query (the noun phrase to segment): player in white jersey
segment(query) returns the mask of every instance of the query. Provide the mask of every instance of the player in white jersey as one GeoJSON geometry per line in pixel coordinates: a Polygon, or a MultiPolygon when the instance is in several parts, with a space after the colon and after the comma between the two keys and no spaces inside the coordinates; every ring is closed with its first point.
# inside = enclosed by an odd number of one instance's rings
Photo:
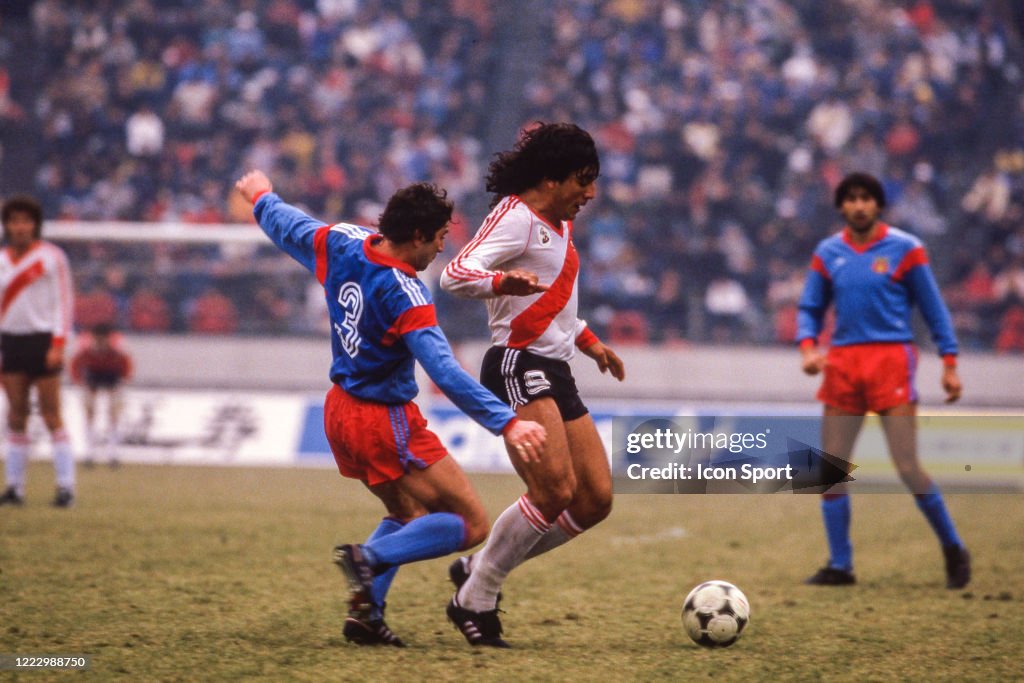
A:
{"type": "Polygon", "coordinates": [[[5,247],[0,252],[0,376],[8,402],[8,430],[5,447],[6,490],[0,497],[0,504],[21,505],[24,501],[24,489],[29,442],[26,430],[30,407],[30,388],[36,386],[41,416],[51,435],[57,488],[53,505],[68,508],[74,500],[75,468],[72,453],[61,415],[60,400],[60,375],[63,367],[65,344],[71,330],[72,302],[72,283],[66,255],[59,247],[41,239],[42,213],[40,205],[31,197],[17,196],[5,201],[1,211],[5,247]]]}
{"type": "Polygon", "coordinates": [[[528,491],[497,518],[485,548],[475,555],[458,559],[449,570],[457,589],[447,613],[471,645],[506,647],[496,609],[500,587],[510,571],[525,560],[557,547],[604,519],[611,510],[612,492],[609,462],[594,424],[579,396],[568,362],[578,348],[618,380],[624,380],[624,363],[577,316],[577,281],[579,258],[572,242],[573,218],[594,195],[600,165],[592,137],[576,125],[546,123],[524,132],[514,149],[499,154],[488,170],[487,190],[496,196],[492,211],[474,238],[447,266],[440,281],[443,288],[456,295],[486,299],[493,345],[483,361],[481,383],[513,407],[521,418],[538,421],[548,432],[546,457],[531,463],[513,449],[508,453],[528,491]]]}

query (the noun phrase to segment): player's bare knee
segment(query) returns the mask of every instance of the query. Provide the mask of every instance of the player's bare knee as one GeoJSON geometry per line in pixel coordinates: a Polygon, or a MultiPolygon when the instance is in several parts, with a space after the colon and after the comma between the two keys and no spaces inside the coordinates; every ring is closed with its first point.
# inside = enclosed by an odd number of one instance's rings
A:
{"type": "Polygon", "coordinates": [[[896,469],[899,477],[905,481],[910,480],[914,480],[924,475],[924,472],[916,462],[909,463],[896,463],[896,469]]]}
{"type": "Polygon", "coordinates": [[[585,529],[596,525],[608,517],[612,509],[612,497],[610,489],[606,492],[602,491],[598,492],[593,491],[581,492],[574,501],[570,509],[574,521],[585,529]]]}
{"type": "Polygon", "coordinates": [[[588,518],[585,522],[581,522],[587,527],[593,526],[599,523],[608,517],[612,510],[613,502],[610,490],[606,496],[603,495],[591,501],[588,518]]]}
{"type": "Polygon", "coordinates": [[[559,482],[550,484],[536,491],[530,491],[529,498],[534,505],[549,522],[553,521],[572,503],[574,496],[574,487],[571,482],[559,482]]]}

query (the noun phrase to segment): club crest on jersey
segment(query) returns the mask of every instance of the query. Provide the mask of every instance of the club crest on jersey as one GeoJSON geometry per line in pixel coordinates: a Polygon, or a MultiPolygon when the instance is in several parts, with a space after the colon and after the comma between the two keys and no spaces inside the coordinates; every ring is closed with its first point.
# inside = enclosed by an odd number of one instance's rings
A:
{"type": "Polygon", "coordinates": [[[539,230],[539,239],[540,243],[544,245],[548,244],[551,240],[550,234],[548,230],[545,226],[541,226],[539,230]]]}
{"type": "Polygon", "coordinates": [[[874,259],[871,266],[872,271],[879,274],[885,274],[889,272],[890,266],[889,259],[883,256],[879,256],[874,259]]]}

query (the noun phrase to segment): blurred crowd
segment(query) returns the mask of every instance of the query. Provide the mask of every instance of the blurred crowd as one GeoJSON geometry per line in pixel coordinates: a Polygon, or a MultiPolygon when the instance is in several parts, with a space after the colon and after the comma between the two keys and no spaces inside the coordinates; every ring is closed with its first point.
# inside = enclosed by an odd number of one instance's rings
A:
{"type": "MultiPolygon", "coordinates": [[[[998,0],[551,0],[538,16],[475,0],[38,0],[30,14],[46,76],[29,108],[39,127],[40,159],[34,185],[49,218],[209,223],[252,220],[230,187],[243,168],[268,170],[283,196],[317,216],[373,224],[384,199],[405,183],[427,179],[445,187],[460,206],[481,200],[490,139],[510,139],[491,129],[500,73],[516,60],[531,60],[515,120],[574,121],[594,133],[603,159],[599,195],[578,220],[583,316],[614,343],[789,343],[795,331],[796,304],[811,251],[818,240],[841,227],[831,201],[832,187],[850,170],[865,170],[882,178],[890,201],[886,220],[924,239],[965,347],[1024,352],[1024,111],[1020,7],[998,0]],[[515,22],[539,22],[540,39],[518,43],[515,22]]],[[[122,327],[143,331],[299,333],[322,329],[318,298],[271,247],[240,255],[219,247],[69,243],[79,284],[79,325],[111,317],[122,327]]],[[[481,319],[441,296],[442,322],[455,339],[485,334],[481,319]]],[[[457,224],[450,248],[457,249],[475,230],[475,214],[457,224]]]]}
{"type": "Polygon", "coordinates": [[[1010,4],[964,0],[865,0],[827,3],[795,0],[558,2],[552,11],[553,44],[540,72],[527,86],[528,118],[574,120],[596,133],[602,153],[602,201],[580,223],[579,241],[590,262],[581,272],[590,318],[621,338],[640,341],[787,342],[793,340],[797,304],[810,254],[818,240],[840,227],[830,191],[844,174],[859,169],[882,178],[890,205],[884,218],[926,241],[965,346],[1024,351],[1024,220],[1024,101],[1021,97],[1020,38],[1010,4]]]}

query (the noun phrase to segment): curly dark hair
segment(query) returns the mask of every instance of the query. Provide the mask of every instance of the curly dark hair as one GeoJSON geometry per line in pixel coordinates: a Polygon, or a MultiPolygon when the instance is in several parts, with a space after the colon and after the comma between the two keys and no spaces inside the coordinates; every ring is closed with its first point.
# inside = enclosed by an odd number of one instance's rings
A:
{"type": "Polygon", "coordinates": [[[589,133],[575,124],[567,123],[545,123],[537,121],[534,128],[524,129],[513,150],[496,153],[495,159],[491,162],[486,180],[486,190],[494,195],[490,206],[495,206],[504,196],[520,193],[537,185],[544,180],[564,181],[572,174],[576,174],[582,184],[588,184],[596,180],[600,172],[600,163],[595,144],[589,133]]]}
{"type": "Polygon", "coordinates": [[[451,219],[454,207],[453,202],[447,199],[447,191],[429,183],[416,183],[400,189],[392,195],[378,221],[379,232],[391,242],[397,244],[409,242],[417,237],[426,241],[432,241],[436,235],[451,219]]]}
{"type": "Polygon", "coordinates": [[[840,182],[835,191],[834,202],[835,207],[839,208],[850,192],[854,189],[863,189],[875,200],[880,210],[886,206],[886,199],[883,187],[880,181],[872,175],[861,172],[855,172],[848,175],[840,182]]]}
{"type": "Polygon", "coordinates": [[[27,213],[33,221],[35,225],[34,238],[40,239],[43,219],[41,204],[31,196],[25,195],[15,195],[6,200],[0,210],[0,219],[3,225],[3,237],[4,241],[9,239],[7,232],[7,224],[12,214],[16,212],[27,213]]]}

